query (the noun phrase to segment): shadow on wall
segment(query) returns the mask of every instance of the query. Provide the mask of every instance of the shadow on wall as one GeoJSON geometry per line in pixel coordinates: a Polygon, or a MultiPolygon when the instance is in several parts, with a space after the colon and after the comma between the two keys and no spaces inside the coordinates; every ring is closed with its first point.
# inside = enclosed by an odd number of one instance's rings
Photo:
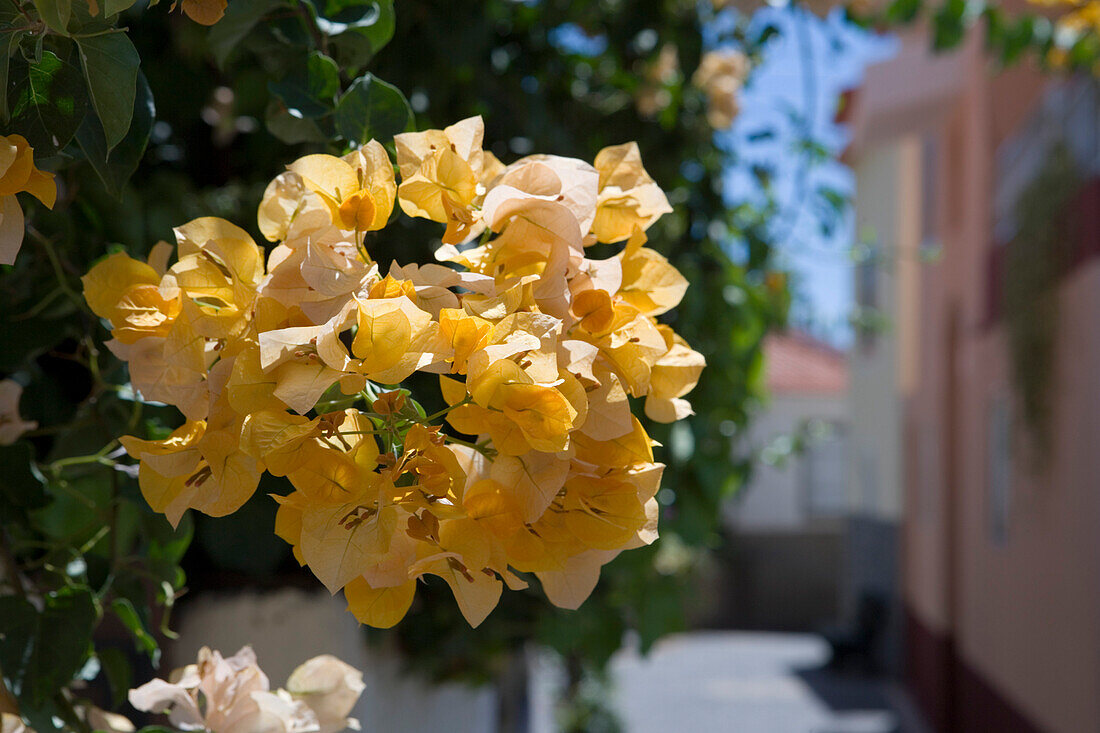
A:
{"type": "Polygon", "coordinates": [[[837,528],[829,526],[791,531],[728,531],[719,556],[716,581],[721,590],[716,611],[710,625],[720,628],[784,631],[815,631],[828,623],[835,623],[841,616],[839,587],[843,568],[844,536],[837,528]]]}

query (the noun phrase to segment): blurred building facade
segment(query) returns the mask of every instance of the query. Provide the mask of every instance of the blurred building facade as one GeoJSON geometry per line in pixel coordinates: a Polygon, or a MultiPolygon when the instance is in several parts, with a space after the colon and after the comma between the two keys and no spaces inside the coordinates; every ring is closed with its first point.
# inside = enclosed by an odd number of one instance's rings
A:
{"type": "Polygon", "coordinates": [[[871,69],[849,112],[855,141],[849,158],[858,176],[857,217],[874,231],[877,266],[857,275],[857,302],[886,316],[887,332],[861,334],[852,354],[853,503],[897,527],[898,604],[902,610],[905,676],[934,728],[945,731],[1096,731],[1100,713],[1100,453],[1092,444],[1100,428],[1100,162],[1096,139],[1100,110],[1092,80],[1053,80],[1024,69],[993,75],[977,37],[952,56],[932,57],[927,37],[912,35],[896,59],[871,69]],[[1057,243],[1012,248],[1024,232],[1037,230],[1035,198],[1059,156],[1068,157],[1081,180],[1069,200],[1037,228],[1058,230],[1057,243]],[[1030,394],[1046,418],[1038,428],[1022,395],[1030,394]],[[1029,325],[1030,292],[1048,320],[1029,325]]]}
{"type": "Polygon", "coordinates": [[[808,630],[837,619],[843,557],[848,478],[848,367],[846,354],[809,335],[795,331],[768,336],[764,346],[769,403],[756,419],[740,447],[758,456],[751,481],[724,507],[724,522],[729,539],[724,566],[728,588],[721,623],[738,628],[808,630]]]}
{"type": "Polygon", "coordinates": [[[901,673],[905,630],[905,612],[900,581],[907,443],[903,425],[907,399],[917,384],[921,260],[939,248],[934,222],[937,214],[935,191],[937,141],[934,132],[944,119],[944,109],[959,92],[959,59],[955,56],[935,56],[929,52],[927,38],[915,35],[901,39],[896,57],[868,69],[863,86],[849,96],[844,116],[854,137],[845,157],[856,177],[855,218],[858,239],[855,274],[855,339],[850,358],[853,386],[850,399],[852,425],[849,499],[851,512],[843,600],[846,616],[855,614],[862,598],[879,597],[889,610],[884,633],[874,652],[881,667],[895,673],[901,673]]]}

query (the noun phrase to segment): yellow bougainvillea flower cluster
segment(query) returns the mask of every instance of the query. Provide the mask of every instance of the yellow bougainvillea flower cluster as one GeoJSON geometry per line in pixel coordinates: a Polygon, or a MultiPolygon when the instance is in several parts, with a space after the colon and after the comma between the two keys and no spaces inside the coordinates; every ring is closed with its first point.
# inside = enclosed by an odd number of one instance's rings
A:
{"type": "Polygon", "coordinates": [[[740,51],[730,48],[725,48],[706,52],[692,78],[693,84],[707,94],[708,103],[707,120],[713,129],[724,129],[729,128],[739,111],[738,95],[750,71],[749,59],[740,51]]]}
{"type": "Polygon", "coordinates": [[[24,192],[29,193],[51,209],[55,203],[57,192],[53,174],[40,171],[33,160],[33,150],[21,135],[0,136],[0,266],[13,264],[22,244],[24,233],[24,219],[22,209],[16,197],[17,193],[24,192]]]}
{"type": "Polygon", "coordinates": [[[114,253],[84,276],[86,300],[113,329],[109,349],[129,363],[132,383],[146,399],[176,404],[188,420],[165,440],[122,439],[130,455],[140,460],[139,484],[150,505],[175,524],[189,507],[216,516],[232,513],[252,495],[263,471],[287,478],[295,491],[280,497],[275,530],[333,593],[343,588],[351,611],[366,624],[384,627],[397,623],[411,605],[419,577],[436,574],[449,584],[467,621],[477,626],[496,604],[503,589],[527,586],[518,573],[536,575],[553,604],[575,609],[593,589],[602,566],[622,550],[654,541],[661,465],[653,460],[652,442],[631,410],[630,397],[644,399],[644,411],[653,421],[672,422],[692,413],[684,396],[696,385],[705,359],[656,317],[677,306],[689,284],[664,257],[646,245],[645,230],[671,207],[644,167],[635,143],[605,148],[592,164],[552,155],[532,155],[505,166],[482,148],[483,121],[473,117],[446,129],[397,135],[395,145],[400,186],[385,148],[376,140],[343,157],[311,154],[294,162],[268,186],[258,212],[259,231],[274,244],[267,257],[245,231],[221,219],[198,219],[176,229],[178,260],[168,267],[170,246],[157,244],[146,262],[114,253]],[[390,264],[384,271],[370,256],[371,233],[388,224],[395,207],[446,226],[435,264],[390,264]],[[437,373],[444,409],[427,416],[397,386],[415,372],[437,373]],[[623,243],[615,255],[599,260],[586,255],[595,243],[623,243]]]}
{"type": "Polygon", "coordinates": [[[680,79],[681,73],[677,46],[670,42],[662,46],[655,60],[644,67],[641,75],[642,81],[635,95],[635,104],[638,111],[644,118],[653,118],[669,106],[672,102],[672,93],[669,87],[680,79]]]}

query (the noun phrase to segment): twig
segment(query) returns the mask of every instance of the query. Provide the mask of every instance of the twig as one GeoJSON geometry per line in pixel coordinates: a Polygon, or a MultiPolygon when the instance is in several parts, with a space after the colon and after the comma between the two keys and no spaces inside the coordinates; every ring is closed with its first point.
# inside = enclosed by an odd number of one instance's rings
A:
{"type": "Polygon", "coordinates": [[[63,267],[51,240],[31,225],[27,225],[26,230],[31,236],[43,246],[49,259],[59,286],[62,290],[78,307],[87,312],[91,313],[90,309],[84,299],[71,288],[63,267]]]}

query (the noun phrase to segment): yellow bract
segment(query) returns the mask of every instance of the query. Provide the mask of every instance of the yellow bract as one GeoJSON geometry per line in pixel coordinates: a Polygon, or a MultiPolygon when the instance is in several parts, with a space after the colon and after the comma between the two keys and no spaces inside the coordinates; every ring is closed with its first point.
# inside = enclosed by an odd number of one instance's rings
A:
{"type": "Polygon", "coordinates": [[[33,150],[21,135],[0,136],[0,266],[13,264],[22,244],[24,232],[24,222],[22,210],[15,196],[21,192],[29,193],[51,209],[56,201],[57,189],[53,174],[38,170],[33,159],[33,150]]]}
{"type": "Polygon", "coordinates": [[[664,193],[642,166],[641,155],[636,143],[630,143],[604,148],[596,157],[595,166],[599,174],[598,205],[592,231],[600,242],[617,242],[627,238],[638,228],[645,230],[664,214],[672,211],[664,193]]]}
{"type": "Polygon", "coordinates": [[[224,15],[228,4],[227,0],[181,0],[182,11],[194,21],[203,25],[215,25],[224,15]]]}
{"type": "Polygon", "coordinates": [[[165,440],[122,439],[127,451],[141,462],[138,482],[150,505],[176,523],[189,507],[217,516],[234,511],[253,493],[263,471],[286,478],[294,489],[278,500],[275,531],[333,594],[343,589],[351,612],[364,624],[391,627],[410,609],[421,577],[434,574],[447,583],[468,622],[479,625],[505,590],[527,587],[517,572],[535,574],[552,603],[575,609],[595,586],[602,566],[619,552],[655,540],[660,464],[653,462],[653,442],[631,410],[630,397],[643,398],[647,417],[664,423],[692,414],[685,396],[699,379],[705,358],[655,318],[679,305],[688,283],[663,255],[646,246],[645,230],[671,207],[632,143],[605,148],[594,163],[546,155],[527,156],[506,167],[482,149],[483,122],[475,117],[447,128],[396,136],[399,188],[386,149],[375,140],[345,156],[310,155],[295,161],[268,186],[258,212],[259,231],[274,244],[267,258],[243,229],[217,218],[198,219],[176,229],[178,260],[169,266],[168,245],[158,245],[145,263],[117,253],[96,264],[83,280],[90,308],[111,325],[111,350],[129,362],[132,385],[146,398],[175,404],[188,420],[165,440]],[[446,223],[439,262],[379,267],[366,252],[364,234],[387,225],[396,199],[405,213],[446,223]],[[416,372],[438,373],[442,408],[427,416],[398,385],[416,372]],[[589,258],[585,248],[597,241],[627,243],[607,260],[589,258]],[[480,244],[460,250],[455,245],[482,233],[480,244]]]}
{"type": "Polygon", "coordinates": [[[310,155],[300,159],[287,168],[300,177],[306,189],[317,194],[328,208],[332,223],[345,230],[366,232],[380,229],[386,224],[392,211],[395,192],[394,172],[388,157],[380,143],[372,140],[363,148],[342,159],[327,155],[310,155]]]}

